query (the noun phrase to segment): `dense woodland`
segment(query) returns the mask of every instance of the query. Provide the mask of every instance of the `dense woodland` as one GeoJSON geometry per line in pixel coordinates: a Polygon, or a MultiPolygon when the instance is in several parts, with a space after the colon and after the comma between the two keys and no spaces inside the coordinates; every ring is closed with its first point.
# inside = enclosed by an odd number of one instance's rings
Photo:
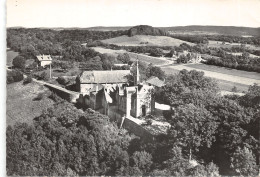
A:
{"type": "Polygon", "coordinates": [[[218,88],[217,83],[213,80],[204,76],[202,72],[182,70],[179,74],[167,77],[167,84],[155,92],[156,100],[169,104],[175,108],[171,111],[164,112],[165,119],[171,124],[171,128],[166,135],[160,135],[151,143],[143,142],[137,137],[128,133],[123,129],[118,129],[116,124],[110,122],[108,117],[90,109],[83,111],[78,109],[73,105],[51,93],[50,97],[57,102],[51,107],[46,109],[41,116],[35,118],[32,125],[17,122],[13,127],[9,126],[6,131],[7,139],[7,175],[34,175],[38,176],[49,175],[138,175],[210,176],[219,174],[226,175],[257,175],[257,163],[259,144],[259,123],[260,87],[256,85],[251,86],[245,96],[234,96],[222,97],[217,94],[218,88]],[[198,166],[192,165],[190,159],[200,164],[198,166]]]}

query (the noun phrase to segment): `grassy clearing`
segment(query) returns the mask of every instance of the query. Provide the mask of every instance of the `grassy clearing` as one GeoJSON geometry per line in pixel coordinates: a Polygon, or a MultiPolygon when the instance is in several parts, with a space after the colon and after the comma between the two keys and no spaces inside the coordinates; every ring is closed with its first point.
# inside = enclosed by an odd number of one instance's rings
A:
{"type": "Polygon", "coordinates": [[[131,59],[131,61],[136,61],[138,55],[138,57],[139,61],[141,61],[145,62],[149,64],[152,63],[154,65],[163,65],[169,63],[169,61],[165,59],[161,59],[156,57],[149,56],[147,55],[134,53],[125,51],[126,50],[119,50],[107,49],[100,47],[92,47],[93,50],[94,48],[94,50],[103,54],[104,53],[110,54],[115,56],[115,58],[118,54],[123,53],[128,53],[131,59]]]}
{"type": "Polygon", "coordinates": [[[216,78],[216,80],[218,83],[220,90],[226,91],[230,91],[231,92],[233,87],[235,86],[237,88],[237,92],[244,92],[248,91],[248,87],[250,86],[238,83],[232,82],[231,82],[223,80],[217,80],[216,78]]]}
{"type": "Polygon", "coordinates": [[[25,84],[24,86],[22,82],[18,82],[16,83],[8,84],[6,88],[7,88],[6,112],[6,124],[8,125],[12,125],[17,122],[25,122],[31,124],[33,119],[34,118],[40,115],[45,108],[47,108],[53,104],[54,102],[46,96],[51,93],[50,92],[47,88],[43,86],[33,82],[26,85],[25,84]],[[42,99],[37,101],[33,101],[41,92],[44,95],[42,99]]]}
{"type": "Polygon", "coordinates": [[[247,78],[260,80],[260,73],[253,72],[249,72],[240,70],[233,69],[222,67],[210,65],[202,64],[187,64],[189,65],[184,65],[192,68],[197,69],[201,69],[203,70],[215,72],[225,74],[236,76],[245,77],[247,78]]]}
{"type": "Polygon", "coordinates": [[[100,47],[91,47],[91,48],[100,53],[105,54],[103,53],[114,55],[112,56],[116,56],[121,53],[125,53],[127,51],[123,50],[118,50],[108,49],[100,47]]]}
{"type": "Polygon", "coordinates": [[[178,46],[183,43],[186,43],[190,45],[195,45],[195,44],[185,41],[173,38],[166,36],[159,36],[141,35],[137,35],[130,37],[124,35],[119,37],[103,40],[102,42],[106,43],[113,44],[121,46],[178,46]],[[145,44],[140,44],[143,43],[145,44]]]}
{"type": "Polygon", "coordinates": [[[15,57],[18,56],[19,53],[17,52],[11,51],[13,50],[8,50],[6,53],[6,58],[7,56],[6,61],[6,65],[8,66],[12,66],[12,62],[15,57]]]}
{"type": "Polygon", "coordinates": [[[143,54],[139,54],[133,53],[128,52],[129,55],[132,61],[136,61],[138,55],[138,60],[141,61],[145,62],[149,64],[152,63],[154,65],[163,65],[168,63],[168,60],[164,59],[162,59],[155,57],[148,56],[143,54]]]}

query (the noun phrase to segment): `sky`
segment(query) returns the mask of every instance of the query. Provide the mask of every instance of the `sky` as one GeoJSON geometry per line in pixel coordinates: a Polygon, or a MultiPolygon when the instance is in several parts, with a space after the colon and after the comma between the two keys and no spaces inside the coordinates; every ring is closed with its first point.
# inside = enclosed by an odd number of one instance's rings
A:
{"type": "Polygon", "coordinates": [[[130,26],[143,24],[157,27],[176,26],[199,25],[237,26],[260,27],[260,0],[7,0],[6,4],[7,8],[7,27],[21,26],[26,27],[81,27],[104,26],[130,26]]]}

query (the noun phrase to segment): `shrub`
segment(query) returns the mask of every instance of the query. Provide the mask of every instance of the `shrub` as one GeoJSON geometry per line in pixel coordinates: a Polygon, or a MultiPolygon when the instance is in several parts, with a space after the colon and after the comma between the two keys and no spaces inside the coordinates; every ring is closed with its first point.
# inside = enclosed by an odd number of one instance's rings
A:
{"type": "Polygon", "coordinates": [[[10,71],[7,71],[7,84],[13,83],[14,82],[18,82],[22,80],[23,80],[23,76],[22,72],[21,72],[18,70],[14,70],[10,71]]]}
{"type": "Polygon", "coordinates": [[[43,80],[48,80],[47,73],[46,72],[42,72],[40,75],[40,79],[43,80]]]}
{"type": "Polygon", "coordinates": [[[34,101],[38,101],[43,99],[44,95],[44,93],[40,93],[32,100],[34,101]]]}
{"type": "Polygon", "coordinates": [[[28,76],[26,76],[28,77],[24,79],[23,83],[24,85],[32,82],[32,76],[30,75],[28,76]]]}
{"type": "Polygon", "coordinates": [[[61,76],[62,77],[58,77],[57,80],[57,82],[62,85],[66,85],[69,84],[70,81],[67,79],[61,76]]]}
{"type": "Polygon", "coordinates": [[[238,90],[236,86],[234,86],[231,91],[234,92],[238,92],[238,90]]]}

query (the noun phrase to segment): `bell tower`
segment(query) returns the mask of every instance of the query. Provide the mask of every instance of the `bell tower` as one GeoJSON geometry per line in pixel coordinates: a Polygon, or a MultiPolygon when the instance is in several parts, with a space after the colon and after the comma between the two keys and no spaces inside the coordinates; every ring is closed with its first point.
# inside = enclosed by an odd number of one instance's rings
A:
{"type": "Polygon", "coordinates": [[[138,60],[138,56],[137,55],[136,66],[136,75],[134,80],[134,84],[135,86],[139,84],[140,83],[140,79],[139,68],[138,60]]]}

